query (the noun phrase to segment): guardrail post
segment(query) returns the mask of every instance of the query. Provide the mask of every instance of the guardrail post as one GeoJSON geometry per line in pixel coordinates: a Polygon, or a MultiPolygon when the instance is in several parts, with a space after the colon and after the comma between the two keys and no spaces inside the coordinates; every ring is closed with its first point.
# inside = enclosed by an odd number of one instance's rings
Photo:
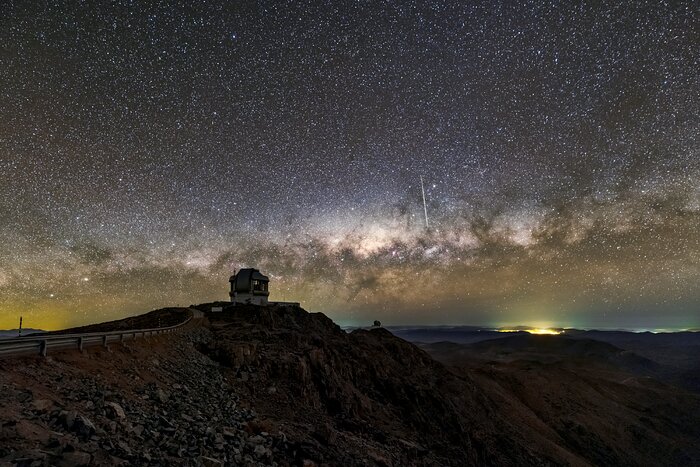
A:
{"type": "Polygon", "coordinates": [[[122,334],[124,333],[120,334],[120,342],[123,346],[124,344],[124,334],[122,334]]]}
{"type": "Polygon", "coordinates": [[[46,340],[42,340],[40,344],[40,354],[42,357],[46,357],[47,356],[48,344],[46,340]]]}
{"type": "Polygon", "coordinates": [[[102,341],[103,346],[106,347],[107,347],[107,335],[104,335],[102,341]]]}
{"type": "Polygon", "coordinates": [[[81,352],[83,351],[84,339],[83,337],[79,337],[78,340],[78,347],[81,352]]]}

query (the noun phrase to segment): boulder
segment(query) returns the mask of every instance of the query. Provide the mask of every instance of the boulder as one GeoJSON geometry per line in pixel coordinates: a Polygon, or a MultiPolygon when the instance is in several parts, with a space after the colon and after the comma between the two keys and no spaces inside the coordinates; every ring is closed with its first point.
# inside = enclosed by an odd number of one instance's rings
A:
{"type": "Polygon", "coordinates": [[[201,465],[204,467],[213,467],[224,466],[223,462],[222,462],[217,459],[209,457],[204,456],[200,456],[199,460],[200,460],[201,465]]]}
{"type": "Polygon", "coordinates": [[[110,419],[114,419],[123,420],[126,418],[126,415],[123,408],[118,404],[114,402],[105,402],[105,408],[107,415],[110,419]]]}
{"type": "Polygon", "coordinates": [[[58,420],[60,424],[65,428],[69,430],[72,430],[77,416],[77,412],[73,411],[60,411],[58,420]]]}
{"type": "Polygon", "coordinates": [[[27,390],[28,391],[22,391],[18,393],[16,397],[18,401],[23,403],[31,401],[33,399],[33,395],[32,392],[27,390]]]}
{"type": "Polygon", "coordinates": [[[169,396],[166,392],[159,388],[155,391],[155,397],[159,402],[164,403],[168,401],[169,397],[169,396]]]}
{"type": "Polygon", "coordinates": [[[265,458],[270,457],[272,453],[271,453],[270,449],[260,444],[255,447],[254,452],[254,453],[257,458],[265,458]]]}
{"type": "Polygon", "coordinates": [[[59,466],[64,467],[73,467],[86,466],[91,464],[92,456],[88,453],[80,451],[74,451],[72,452],[67,452],[63,454],[61,459],[58,463],[59,466]]]}
{"type": "Polygon", "coordinates": [[[41,413],[45,413],[52,409],[54,405],[53,401],[46,399],[37,399],[32,402],[32,406],[35,411],[41,413]]]}
{"type": "Polygon", "coordinates": [[[86,439],[92,436],[96,431],[95,427],[91,420],[84,416],[79,414],[75,419],[73,426],[73,430],[77,433],[82,437],[86,439]]]}

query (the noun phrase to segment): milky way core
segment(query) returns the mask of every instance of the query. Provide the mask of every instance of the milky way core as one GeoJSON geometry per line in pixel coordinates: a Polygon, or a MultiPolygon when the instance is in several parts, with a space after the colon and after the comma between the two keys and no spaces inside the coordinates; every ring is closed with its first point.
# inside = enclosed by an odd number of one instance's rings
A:
{"type": "Polygon", "coordinates": [[[300,301],[308,310],[324,312],[341,324],[410,323],[650,328],[700,327],[700,17],[698,2],[502,2],[402,1],[380,2],[97,2],[4,2],[0,19],[0,328],[15,327],[21,314],[27,327],[51,329],[113,319],[156,308],[227,299],[228,278],[236,267],[256,267],[271,277],[271,300],[300,301]]]}

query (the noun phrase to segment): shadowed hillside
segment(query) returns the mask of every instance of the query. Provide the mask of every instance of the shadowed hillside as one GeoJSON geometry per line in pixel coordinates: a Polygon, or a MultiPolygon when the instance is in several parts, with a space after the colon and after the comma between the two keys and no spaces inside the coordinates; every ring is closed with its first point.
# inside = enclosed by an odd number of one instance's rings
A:
{"type": "Polygon", "coordinates": [[[343,463],[342,452],[376,451],[378,460],[402,464],[415,457],[405,457],[404,441],[420,446],[421,462],[443,464],[492,464],[583,463],[626,465],[641,463],[685,462],[699,455],[694,443],[700,436],[695,422],[700,420],[700,403],[698,397],[666,385],[641,382],[615,367],[620,361],[635,367],[654,364],[608,344],[590,340],[565,342],[532,340],[542,336],[518,335],[507,338],[514,347],[537,347],[536,342],[547,342],[553,354],[568,353],[567,359],[590,363],[591,367],[608,375],[612,372],[619,381],[595,380],[596,389],[590,388],[594,381],[579,377],[575,370],[546,365],[531,368],[514,365],[503,382],[490,363],[478,361],[468,370],[440,365],[419,349],[381,329],[353,331],[347,335],[324,316],[292,308],[250,308],[210,315],[216,346],[204,350],[233,371],[261,413],[268,414],[272,422],[295,423],[295,431],[313,456],[319,453],[343,463]],[[557,403],[544,407],[531,406],[524,392],[538,393],[538,378],[546,379],[552,389],[551,399],[557,403]],[[319,424],[327,426],[318,434],[319,424]],[[579,419],[576,413],[590,414],[579,419]]]}

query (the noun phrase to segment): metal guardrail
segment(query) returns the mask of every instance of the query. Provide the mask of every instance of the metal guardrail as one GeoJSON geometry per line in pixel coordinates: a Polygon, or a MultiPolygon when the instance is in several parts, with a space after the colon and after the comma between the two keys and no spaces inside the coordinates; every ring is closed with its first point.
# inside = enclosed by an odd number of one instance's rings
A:
{"type": "Polygon", "coordinates": [[[22,337],[7,339],[0,339],[0,358],[30,355],[36,355],[47,356],[50,350],[82,349],[87,346],[100,345],[106,346],[110,343],[121,342],[138,338],[171,333],[184,326],[192,320],[192,316],[185,321],[173,326],[157,328],[133,330],[57,335],[42,335],[22,337]]]}

